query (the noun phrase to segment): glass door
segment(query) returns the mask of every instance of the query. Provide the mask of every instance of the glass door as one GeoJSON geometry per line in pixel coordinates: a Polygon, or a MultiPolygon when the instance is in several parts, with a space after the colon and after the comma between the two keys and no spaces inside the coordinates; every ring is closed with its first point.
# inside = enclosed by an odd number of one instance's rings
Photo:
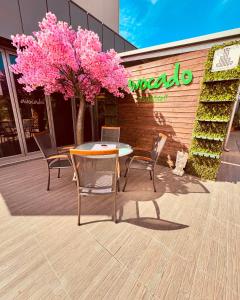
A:
{"type": "Polygon", "coordinates": [[[73,125],[72,108],[72,104],[71,100],[64,100],[63,94],[55,93],[51,95],[51,104],[52,116],[56,142],[57,147],[74,144],[74,130],[73,125]]]}
{"type": "Polygon", "coordinates": [[[50,131],[53,141],[57,146],[61,146],[69,144],[74,144],[74,126],[72,110],[73,106],[72,101],[65,101],[61,94],[54,94],[50,97],[45,97],[43,90],[39,88],[31,93],[28,93],[24,90],[22,85],[18,83],[18,76],[12,73],[9,68],[11,64],[15,64],[16,54],[5,50],[0,50],[0,163],[7,157],[16,155],[25,156],[35,153],[39,150],[34,138],[34,133],[39,133],[45,131],[50,131]]]}
{"type": "Polygon", "coordinates": [[[10,80],[8,71],[6,58],[3,51],[0,50],[0,158],[12,156],[21,154],[24,150],[23,144],[20,142],[21,140],[20,130],[16,121],[17,120],[17,116],[12,95],[10,85],[10,80]]]}
{"type": "MultiPolygon", "coordinates": [[[[14,96],[16,103],[16,108],[19,119],[20,124],[20,128],[22,132],[24,146],[26,154],[33,152],[40,150],[39,149],[33,137],[33,134],[49,130],[48,118],[47,114],[46,101],[44,93],[42,89],[37,89],[31,93],[29,93],[24,90],[22,85],[18,83],[19,76],[12,73],[10,75],[11,77],[14,96]]],[[[7,57],[8,65],[15,64],[16,55],[11,53],[7,53],[7,57]]]]}

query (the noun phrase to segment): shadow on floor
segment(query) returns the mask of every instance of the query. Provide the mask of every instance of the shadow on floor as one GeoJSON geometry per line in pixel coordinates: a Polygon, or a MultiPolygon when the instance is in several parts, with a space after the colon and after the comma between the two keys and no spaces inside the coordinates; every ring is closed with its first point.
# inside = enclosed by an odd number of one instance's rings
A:
{"type": "Polygon", "coordinates": [[[183,229],[189,227],[188,225],[181,224],[169,221],[162,219],[153,218],[147,217],[143,217],[141,218],[129,219],[122,222],[125,222],[138,226],[154,230],[166,230],[166,231],[183,229]]]}
{"type": "MultiPolygon", "coordinates": [[[[204,181],[196,177],[186,174],[182,177],[177,176],[172,173],[172,169],[158,165],[156,169],[156,182],[157,192],[152,194],[151,196],[155,195],[159,197],[166,193],[170,193],[176,195],[194,193],[210,193],[204,184],[204,181]]],[[[152,182],[147,171],[135,170],[130,170],[128,177],[128,183],[126,189],[126,193],[130,193],[134,192],[137,196],[140,193],[142,197],[142,201],[146,200],[150,200],[149,198],[149,194],[145,194],[141,192],[153,192],[153,187],[152,182]]],[[[124,182],[124,178],[122,178],[122,187],[124,182]]]]}
{"type": "MultiPolygon", "coordinates": [[[[57,172],[52,174],[51,188],[49,192],[46,191],[46,170],[45,162],[40,160],[30,162],[26,162],[21,164],[0,169],[0,175],[1,179],[0,188],[0,192],[7,211],[14,216],[39,216],[44,215],[48,216],[63,215],[75,216],[77,213],[77,196],[75,183],[72,182],[72,170],[63,170],[61,178],[57,178],[57,172]]],[[[172,195],[195,193],[209,193],[203,182],[194,177],[186,175],[180,178],[172,174],[170,169],[162,166],[157,166],[156,179],[157,193],[153,192],[152,182],[149,178],[148,172],[134,172],[130,173],[126,192],[120,192],[118,196],[118,212],[121,220],[140,218],[136,203],[144,203],[144,211],[151,211],[150,217],[156,217],[160,223],[160,213],[159,202],[165,193],[172,195]]],[[[97,197],[85,197],[82,202],[82,216],[88,216],[91,220],[96,219],[100,216],[109,216],[111,219],[113,202],[111,196],[101,196],[97,197]]],[[[147,219],[139,222],[146,226],[147,219]]],[[[162,223],[158,227],[168,227],[162,223]]],[[[156,223],[151,225],[156,228],[156,223]]],[[[121,184],[123,187],[123,178],[121,184]]],[[[145,213],[142,217],[146,217],[145,213]]]]}

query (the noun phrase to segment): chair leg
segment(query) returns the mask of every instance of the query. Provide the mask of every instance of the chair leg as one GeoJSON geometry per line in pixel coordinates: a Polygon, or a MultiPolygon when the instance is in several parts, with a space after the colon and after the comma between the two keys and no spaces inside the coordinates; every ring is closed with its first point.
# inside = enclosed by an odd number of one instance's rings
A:
{"type": "Polygon", "coordinates": [[[128,169],[127,159],[125,162],[126,171],[125,169],[124,177],[126,177],[128,169]]]}
{"type": "Polygon", "coordinates": [[[124,186],[122,191],[125,192],[125,190],[127,183],[128,179],[129,167],[128,167],[125,174],[125,181],[124,186]]]}
{"type": "Polygon", "coordinates": [[[149,171],[150,176],[150,180],[154,179],[152,177],[152,171],[149,171]]]}
{"type": "Polygon", "coordinates": [[[61,169],[59,167],[58,172],[58,178],[60,178],[60,171],[61,169]]]}
{"type": "Polygon", "coordinates": [[[81,208],[81,196],[78,192],[78,226],[80,226],[80,222],[81,208]]]}
{"type": "Polygon", "coordinates": [[[49,191],[50,187],[50,169],[48,166],[48,178],[47,187],[47,191],[49,191]]]}
{"type": "Polygon", "coordinates": [[[116,224],[117,223],[116,210],[116,202],[117,192],[115,192],[114,195],[113,212],[113,220],[116,224]]]}
{"type": "Polygon", "coordinates": [[[154,192],[156,192],[155,179],[155,171],[153,170],[152,174],[152,178],[153,184],[154,192]]]}
{"type": "Polygon", "coordinates": [[[119,193],[120,191],[120,177],[117,181],[117,187],[119,193]]]}

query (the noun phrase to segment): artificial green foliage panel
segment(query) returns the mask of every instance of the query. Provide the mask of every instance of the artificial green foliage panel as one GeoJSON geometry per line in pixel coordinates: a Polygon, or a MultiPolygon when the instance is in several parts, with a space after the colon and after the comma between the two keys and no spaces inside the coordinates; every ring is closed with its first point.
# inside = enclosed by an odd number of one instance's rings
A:
{"type": "Polygon", "coordinates": [[[240,65],[239,65],[235,68],[228,70],[225,71],[211,72],[212,67],[212,63],[215,51],[219,49],[221,49],[227,46],[236,45],[240,44],[240,43],[239,39],[238,41],[234,41],[226,43],[220,45],[216,45],[211,48],[208,54],[208,58],[205,66],[205,70],[204,81],[219,81],[224,80],[239,79],[240,77],[240,65]]]}
{"type": "Polygon", "coordinates": [[[203,135],[205,134],[194,134],[193,137],[197,139],[209,140],[218,141],[224,141],[224,137],[219,136],[215,136],[207,134],[203,135]]]}
{"type": "Polygon", "coordinates": [[[214,46],[210,49],[206,65],[204,79],[200,96],[199,104],[196,115],[196,119],[193,133],[193,137],[187,169],[188,172],[199,177],[212,180],[216,179],[217,172],[221,162],[220,158],[227,132],[229,121],[231,117],[234,102],[238,93],[240,74],[240,70],[239,66],[231,70],[215,72],[211,72],[213,56],[216,50],[228,46],[240,43],[239,41],[214,46]]]}
{"type": "Polygon", "coordinates": [[[207,139],[219,139],[223,140],[225,139],[226,131],[226,124],[222,123],[210,122],[205,123],[201,122],[196,122],[193,136],[197,138],[200,137],[204,137],[207,139]]]}
{"type": "Polygon", "coordinates": [[[236,97],[236,91],[238,88],[239,82],[235,80],[232,80],[228,81],[223,83],[225,84],[219,84],[219,82],[215,82],[203,83],[202,88],[200,99],[202,101],[212,102],[213,101],[235,101],[236,97]]]}
{"type": "Polygon", "coordinates": [[[214,122],[205,124],[201,122],[196,122],[194,132],[196,133],[203,134],[207,134],[215,136],[225,136],[226,134],[226,124],[218,124],[214,122]]]}
{"type": "Polygon", "coordinates": [[[203,139],[194,139],[192,145],[192,151],[195,152],[199,152],[206,153],[210,154],[219,155],[221,154],[222,146],[222,142],[220,141],[215,141],[203,139]]]}
{"type": "Polygon", "coordinates": [[[220,120],[227,120],[227,122],[230,118],[232,110],[232,103],[225,103],[227,102],[222,103],[219,105],[214,105],[211,103],[206,103],[208,102],[204,103],[200,103],[198,108],[197,115],[197,119],[217,121],[220,120]]]}
{"type": "Polygon", "coordinates": [[[204,179],[215,180],[217,171],[218,171],[220,164],[220,159],[216,159],[203,157],[197,156],[191,156],[189,160],[188,159],[187,172],[191,174],[199,177],[204,179]]]}

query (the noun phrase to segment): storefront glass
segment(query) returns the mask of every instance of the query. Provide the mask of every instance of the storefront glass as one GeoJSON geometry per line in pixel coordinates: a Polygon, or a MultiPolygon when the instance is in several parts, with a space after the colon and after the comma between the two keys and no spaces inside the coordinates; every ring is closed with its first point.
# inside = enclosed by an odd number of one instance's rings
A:
{"type": "MultiPolygon", "coordinates": [[[[27,147],[27,152],[33,152],[39,150],[37,145],[33,137],[33,134],[48,130],[48,123],[46,105],[45,100],[45,96],[42,89],[37,89],[31,93],[27,93],[23,88],[17,81],[18,76],[13,74],[16,89],[17,99],[18,104],[22,121],[23,129],[27,147]]],[[[15,63],[16,56],[11,54],[9,56],[11,64],[15,63]]]]}
{"type": "Polygon", "coordinates": [[[10,98],[6,75],[3,62],[3,56],[0,51],[0,158],[15,155],[22,153],[21,152],[19,141],[19,137],[16,126],[13,112],[11,100],[10,98]]]}
{"type": "Polygon", "coordinates": [[[55,93],[51,95],[51,101],[53,117],[53,121],[56,141],[57,146],[59,147],[61,146],[74,144],[74,137],[73,126],[72,111],[71,100],[64,100],[64,99],[62,95],[63,94],[55,93]]]}

